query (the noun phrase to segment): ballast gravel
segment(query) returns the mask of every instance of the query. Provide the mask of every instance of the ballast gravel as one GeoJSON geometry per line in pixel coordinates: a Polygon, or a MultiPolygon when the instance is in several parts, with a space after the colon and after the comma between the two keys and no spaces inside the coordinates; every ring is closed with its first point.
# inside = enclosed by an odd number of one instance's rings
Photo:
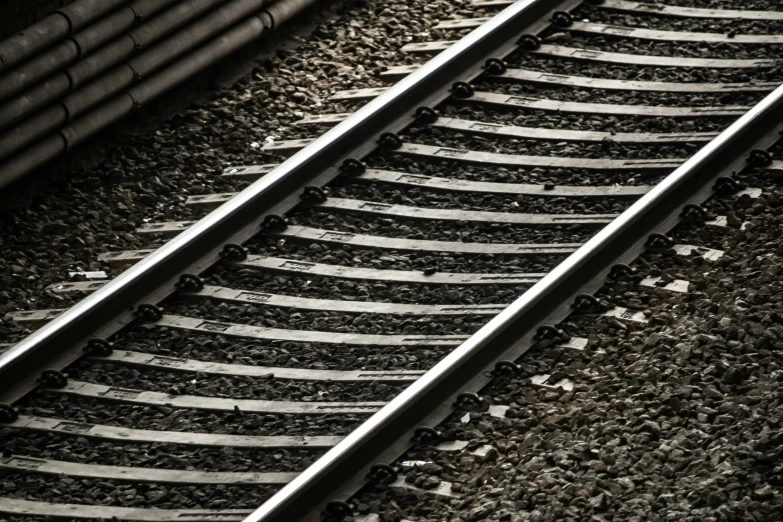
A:
{"type": "MultiPolygon", "coordinates": [[[[730,230],[716,292],[707,285],[688,296],[648,295],[631,286],[620,296],[601,296],[651,310],[648,325],[629,328],[619,322],[581,321],[567,326],[568,333],[588,335],[591,351],[579,354],[556,348],[526,366],[518,381],[492,388],[493,401],[513,406],[505,420],[476,413],[469,428],[456,420],[450,435],[496,446],[478,460],[465,455],[431,455],[432,464],[407,473],[406,480],[429,489],[447,478],[462,499],[429,503],[421,498],[382,491],[362,505],[361,512],[380,511],[384,520],[504,520],[544,520],[585,515],[597,520],[644,520],[661,508],[688,520],[768,520],[781,510],[780,484],[779,367],[774,357],[783,323],[775,311],[780,228],[762,229],[782,220],[759,208],[739,215],[756,223],[745,231],[730,230]],[[524,380],[549,368],[577,383],[572,391],[532,390],[524,380]],[[743,241],[768,251],[753,259],[743,248],[743,241]],[[711,333],[693,336],[701,328],[711,333]]],[[[305,133],[292,125],[305,113],[336,112],[343,106],[326,101],[337,90],[384,85],[376,76],[386,65],[414,62],[398,50],[405,43],[444,36],[428,30],[440,19],[476,15],[457,1],[362,3],[320,27],[294,55],[283,52],[228,89],[148,133],[126,138],[95,165],[83,166],[39,189],[29,210],[11,209],[0,216],[0,246],[10,254],[0,264],[5,310],[40,307],[44,286],[67,279],[67,271],[104,269],[96,260],[98,253],[147,246],[132,231],[144,222],[193,219],[202,212],[183,205],[186,195],[235,191],[243,182],[218,176],[226,165],[266,162],[259,143],[305,133]]],[[[366,417],[357,415],[309,416],[205,413],[168,407],[146,407],[61,396],[56,390],[42,390],[21,401],[21,413],[145,429],[264,435],[345,435],[366,417]]],[[[427,369],[446,352],[435,348],[380,350],[307,343],[241,343],[218,336],[183,335],[140,325],[150,335],[127,341],[151,352],[294,367],[427,369]]],[[[225,486],[162,486],[5,473],[0,483],[2,495],[43,501],[167,508],[255,508],[276,488],[225,486]]],[[[311,400],[390,399],[400,387],[384,385],[264,383],[242,378],[199,378],[195,384],[183,382],[184,374],[111,368],[95,363],[82,363],[69,370],[91,381],[180,393],[311,400]]],[[[245,470],[251,459],[258,470],[297,469],[311,462],[313,455],[294,452],[233,453],[220,463],[221,452],[133,445],[140,453],[130,457],[125,446],[62,439],[39,435],[10,449],[46,457],[162,467],[196,466],[210,469],[245,470]]],[[[296,295],[420,300],[440,302],[509,302],[523,289],[494,286],[462,288],[336,282],[320,277],[316,291],[308,278],[248,274],[251,270],[220,266],[205,278],[225,284],[247,283],[253,288],[296,295]]],[[[393,269],[465,271],[544,271],[556,261],[505,256],[416,255],[274,242],[262,238],[251,243],[254,252],[300,259],[393,269]]],[[[326,220],[323,212],[296,212],[296,223],[426,239],[474,240],[484,234],[514,242],[524,236],[514,228],[491,225],[455,227],[381,218],[326,220]]],[[[585,101],[701,106],[754,103],[759,95],[682,96],[516,86],[487,80],[478,86],[500,92],[585,101]]],[[[682,123],[584,116],[565,120],[577,125],[669,131],[682,123]]],[[[242,318],[266,324],[292,319],[293,314],[264,316],[240,306],[210,312],[227,321],[242,318]]],[[[296,320],[351,330],[344,315],[300,314],[296,320]]],[[[589,237],[588,230],[563,227],[525,236],[560,240],[589,237]]],[[[522,182],[554,176],[576,179],[580,172],[540,172],[508,173],[522,182]]],[[[479,323],[434,321],[426,328],[471,332],[479,323]]],[[[391,322],[370,324],[374,332],[406,332],[407,325],[391,322]]],[[[677,265],[675,275],[694,276],[704,266],[677,265]]],[[[776,209],[780,201],[774,185],[761,205],[776,209]]],[[[672,266],[652,257],[645,268],[671,272],[672,266]]],[[[495,198],[472,204],[498,208],[514,202],[495,198]]],[[[678,29],[682,22],[652,18],[658,28],[678,29]]],[[[752,34],[778,26],[752,23],[741,27],[752,34]]],[[[630,23],[626,16],[596,14],[594,19],[630,23]]],[[[0,336],[18,336],[21,329],[2,324],[0,336]]],[[[398,190],[379,195],[403,200],[411,194],[398,190]]],[[[726,23],[698,22],[699,29],[723,28],[726,23]]],[[[433,167],[417,165],[413,168],[445,172],[449,162],[433,167]]],[[[564,117],[535,114],[549,125],[564,117]]],[[[3,430],[0,437],[16,437],[17,433],[3,430]]],[[[736,46],[721,46],[727,57],[736,46]]],[[[766,51],[758,45],[747,53],[766,51]]]]}
{"type": "Polygon", "coordinates": [[[431,444],[418,444],[395,463],[407,482],[421,486],[449,481],[457,499],[376,485],[353,501],[358,511],[379,513],[383,522],[394,520],[463,522],[507,520],[516,522],[561,520],[696,521],[780,520],[783,507],[780,478],[783,446],[780,412],[783,371],[778,354],[783,349],[780,276],[781,238],[783,234],[783,194],[773,176],[740,174],[739,178],[764,191],[759,199],[724,197],[705,206],[731,208],[749,222],[744,230],[683,224],[669,234],[678,242],[694,242],[726,252],[717,261],[678,256],[667,250],[646,253],[632,264],[639,272],[607,284],[596,294],[602,301],[626,306],[634,302],[649,313],[646,325],[574,315],[560,325],[569,335],[589,338],[585,352],[539,343],[520,360],[523,369],[518,375],[498,377],[482,394],[491,403],[510,407],[504,419],[479,411],[458,411],[438,428],[447,439],[470,442],[463,452],[436,451],[431,444]],[[687,294],[639,288],[639,278],[649,275],[689,280],[692,286],[687,294]],[[550,381],[571,379],[573,390],[553,389],[530,384],[531,376],[551,373],[550,381]],[[492,447],[483,457],[470,453],[484,444],[492,447]]]}

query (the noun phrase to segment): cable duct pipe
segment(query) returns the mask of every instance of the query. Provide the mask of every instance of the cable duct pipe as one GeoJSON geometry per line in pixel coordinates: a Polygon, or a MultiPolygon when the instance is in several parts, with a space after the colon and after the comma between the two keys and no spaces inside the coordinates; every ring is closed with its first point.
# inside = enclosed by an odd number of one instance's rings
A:
{"type": "MultiPolygon", "coordinates": [[[[168,34],[227,0],[180,0],[179,4],[109,43],[79,61],[52,75],[30,89],[0,106],[0,130],[6,129],[33,111],[61,98],[101,73],[168,34]]],[[[138,0],[128,7],[145,17],[150,16],[164,7],[178,0],[138,0]]],[[[99,44],[93,33],[89,28],[73,37],[83,47],[92,51],[99,44]]],[[[10,72],[13,76],[20,68],[10,72]]],[[[0,84],[6,81],[4,76],[0,84]]]]}
{"type": "MultiPolygon", "coordinates": [[[[271,0],[234,0],[220,7],[141,54],[132,57],[127,62],[107,73],[56,103],[40,111],[0,136],[0,160],[6,158],[29,143],[59,128],[104,100],[124,90],[140,79],[148,76],[172,60],[264,7],[271,0]]],[[[154,26],[143,29],[143,34],[149,40],[164,32],[171,23],[177,23],[178,18],[165,13],[165,19],[150,22],[154,26]]],[[[186,6],[197,8],[200,12],[210,6],[225,0],[190,0],[186,6]]],[[[181,12],[178,5],[171,11],[181,12]]],[[[190,15],[195,16],[192,11],[187,11],[190,15]]],[[[4,108],[0,108],[1,116],[4,108]]]]}
{"type": "Polygon", "coordinates": [[[302,11],[316,3],[310,0],[289,0],[287,1],[279,1],[267,8],[266,12],[271,19],[272,28],[278,27],[295,16],[302,11]]]}
{"type": "Polygon", "coordinates": [[[71,4],[55,11],[39,22],[26,29],[20,33],[0,43],[0,72],[6,70],[59,41],[92,22],[103,16],[128,3],[131,0],[78,0],[71,4]]]}
{"type": "Polygon", "coordinates": [[[3,75],[0,85],[0,101],[5,100],[52,74],[92,52],[113,38],[124,33],[139,21],[160,11],[177,0],[136,0],[132,4],[124,6],[74,35],[55,45],[3,75]]]}
{"type": "Polygon", "coordinates": [[[141,50],[146,49],[160,39],[206,13],[217,6],[228,0],[179,0],[179,3],[148,22],[136,27],[127,34],[66,69],[69,76],[72,80],[74,89],[96,77],[100,73],[117,64],[141,50]]]}
{"type": "Polygon", "coordinates": [[[280,0],[268,8],[238,24],[218,37],[176,61],[163,70],[124,93],[102,104],[64,128],[58,133],[49,136],[0,165],[0,188],[5,187],[35,169],[70,150],[79,143],[117,121],[139,107],[146,104],[177,85],[257,39],[266,32],[275,28],[310,6],[317,4],[321,0],[280,0]]]}

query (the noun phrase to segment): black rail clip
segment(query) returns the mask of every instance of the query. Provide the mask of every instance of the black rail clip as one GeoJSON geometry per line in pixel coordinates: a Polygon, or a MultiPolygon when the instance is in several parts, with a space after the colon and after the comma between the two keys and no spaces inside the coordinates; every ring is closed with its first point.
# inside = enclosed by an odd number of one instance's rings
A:
{"type": "Polygon", "coordinates": [[[113,352],[113,344],[102,338],[93,338],[88,341],[84,349],[84,350],[89,356],[98,357],[105,357],[111,355],[113,352]]]}
{"type": "Polygon", "coordinates": [[[54,369],[44,369],[39,377],[39,381],[44,387],[55,388],[62,388],[67,385],[68,379],[66,375],[58,370],[54,369]]]}
{"type": "Polygon", "coordinates": [[[672,248],[675,244],[674,240],[664,234],[660,233],[652,233],[649,237],[645,245],[650,248],[657,249],[665,249],[672,248]]]}
{"type": "Polygon", "coordinates": [[[504,61],[497,58],[488,58],[485,63],[484,68],[487,73],[493,75],[500,75],[506,73],[507,69],[507,65],[504,61]]]}
{"type": "Polygon", "coordinates": [[[353,515],[353,509],[347,502],[340,500],[331,500],[326,505],[324,509],[324,514],[328,516],[332,520],[343,520],[353,515]]]}
{"type": "Polygon", "coordinates": [[[771,165],[773,160],[771,155],[767,150],[756,149],[751,151],[747,160],[750,165],[754,167],[762,168],[767,167],[771,165]]]}
{"type": "Polygon", "coordinates": [[[137,306],[134,312],[135,316],[144,321],[153,322],[158,321],[162,318],[163,314],[160,308],[154,304],[146,303],[142,303],[137,306]]]}
{"type": "Polygon", "coordinates": [[[702,206],[695,204],[688,204],[683,207],[680,216],[685,220],[691,222],[703,222],[707,217],[707,212],[702,206]]]}
{"type": "Polygon", "coordinates": [[[241,261],[246,259],[248,254],[247,249],[242,246],[238,244],[233,243],[229,243],[225,245],[220,253],[220,256],[226,259],[234,261],[241,261]]]}
{"type": "Polygon", "coordinates": [[[371,466],[368,476],[372,481],[384,484],[390,483],[397,479],[398,473],[393,467],[387,464],[376,464],[371,466]]]}
{"type": "Polygon", "coordinates": [[[546,325],[539,327],[534,337],[535,340],[541,340],[562,341],[567,340],[569,336],[562,330],[552,325],[546,325]]]}
{"type": "Polygon", "coordinates": [[[176,284],[177,289],[184,292],[197,292],[203,290],[204,284],[202,280],[198,275],[187,273],[180,275],[179,281],[176,284]]]}
{"type": "Polygon", "coordinates": [[[567,12],[563,11],[558,11],[553,14],[552,19],[553,24],[563,28],[568,27],[572,25],[574,20],[571,14],[567,12]]]}
{"type": "Polygon", "coordinates": [[[302,193],[300,197],[305,201],[311,203],[321,203],[327,200],[327,196],[323,189],[320,187],[309,185],[311,186],[305,186],[302,193]]]}
{"type": "Polygon", "coordinates": [[[609,277],[612,279],[616,279],[620,277],[627,276],[634,276],[638,273],[636,269],[626,264],[622,263],[619,263],[612,266],[609,273],[609,277]]]}
{"type": "Polygon", "coordinates": [[[286,220],[283,216],[276,214],[269,214],[263,219],[262,227],[267,230],[282,230],[287,228],[288,224],[286,220]]]}
{"type": "Polygon", "coordinates": [[[542,43],[540,38],[538,36],[531,34],[523,34],[518,41],[518,44],[522,49],[530,51],[534,51],[539,49],[542,43]]]}
{"type": "Polygon", "coordinates": [[[455,402],[455,406],[462,407],[473,406],[480,407],[485,405],[485,401],[477,394],[473,392],[462,392],[458,394],[455,402]]]}
{"type": "Polygon", "coordinates": [[[433,428],[428,426],[422,426],[415,429],[414,434],[412,438],[413,441],[423,443],[430,443],[443,440],[443,436],[440,432],[433,428]]]}
{"type": "Polygon", "coordinates": [[[513,375],[521,373],[521,367],[512,361],[506,360],[501,360],[496,363],[494,368],[491,373],[491,374],[495,376],[504,375],[513,375]]]}
{"type": "Polygon", "coordinates": [[[10,423],[15,422],[18,418],[18,412],[10,405],[6,403],[0,403],[0,423],[10,423]]]}
{"type": "Polygon", "coordinates": [[[452,95],[458,98],[469,98],[473,96],[475,92],[473,88],[469,83],[462,81],[458,81],[453,84],[451,89],[452,95]]]}
{"type": "Polygon", "coordinates": [[[348,158],[344,160],[340,168],[341,172],[347,176],[354,177],[362,175],[366,172],[366,167],[364,163],[354,158],[348,158]]]}
{"type": "Polygon", "coordinates": [[[582,313],[586,313],[599,310],[601,308],[601,304],[599,300],[594,296],[586,293],[577,295],[573,304],[572,303],[572,307],[582,313]]]}
{"type": "Polygon", "coordinates": [[[415,114],[416,119],[419,123],[426,124],[431,124],[436,122],[439,116],[437,112],[432,108],[427,106],[423,106],[416,109],[415,114]]]}
{"type": "Polygon", "coordinates": [[[380,137],[378,141],[381,146],[386,149],[393,150],[399,149],[402,145],[402,140],[397,134],[390,132],[384,132],[380,137]]]}
{"type": "Polygon", "coordinates": [[[714,185],[714,190],[720,194],[725,195],[732,195],[740,190],[740,186],[739,182],[735,179],[731,177],[725,176],[720,176],[716,181],[714,185]]]}

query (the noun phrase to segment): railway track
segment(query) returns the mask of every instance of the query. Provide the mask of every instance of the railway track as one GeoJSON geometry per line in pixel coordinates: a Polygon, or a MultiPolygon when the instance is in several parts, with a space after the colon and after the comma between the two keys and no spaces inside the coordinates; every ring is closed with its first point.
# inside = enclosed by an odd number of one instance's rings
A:
{"type": "MultiPolygon", "coordinates": [[[[399,491],[457,506],[466,486],[460,480],[433,479],[433,451],[491,462],[499,446],[469,440],[471,422],[509,423],[520,415],[509,388],[521,387],[557,397],[580,390],[586,377],[562,369],[564,358],[596,358],[606,350],[591,340],[598,331],[640,329],[661,319],[651,311],[673,295],[690,293],[699,283],[674,276],[671,263],[711,267],[727,254],[722,239],[744,229],[738,211],[765,197],[756,181],[783,169],[766,150],[776,143],[780,124],[779,64],[770,52],[783,42],[780,13],[669,6],[654,8],[634,2],[519,1],[493,17],[444,21],[432,31],[445,39],[409,44],[411,55],[439,52],[431,61],[392,67],[381,77],[397,85],[335,92],[330,110],[302,117],[297,135],[260,146],[270,158],[264,165],[236,165],[222,175],[249,185],[243,192],[190,196],[185,205],[215,211],[200,221],[150,221],[136,231],[149,239],[149,250],[107,252],[99,260],[118,274],[112,281],[59,282],[49,292],[75,307],[17,312],[11,319],[39,328],[7,350],[0,361],[4,456],[0,512],[15,520],[44,517],[146,520],[317,520],[321,517],[373,521],[399,491]],[[542,343],[553,349],[526,365],[523,353],[542,343]],[[626,294],[601,289],[609,272],[626,294]],[[691,228],[674,239],[664,235],[682,220],[691,228]],[[644,250],[656,260],[627,267],[644,250]],[[362,487],[369,501],[344,502],[362,487]]],[[[474,2],[477,9],[499,8],[510,2],[474,2]]],[[[411,507],[403,515],[430,516],[411,507]]]]}

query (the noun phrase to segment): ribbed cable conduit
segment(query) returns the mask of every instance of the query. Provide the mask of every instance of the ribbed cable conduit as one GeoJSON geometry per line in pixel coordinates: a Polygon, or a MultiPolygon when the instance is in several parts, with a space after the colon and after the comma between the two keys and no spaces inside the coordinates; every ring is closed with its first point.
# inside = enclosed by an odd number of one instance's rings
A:
{"type": "Polygon", "coordinates": [[[47,77],[100,47],[113,38],[124,33],[142,19],[154,14],[177,0],[138,0],[117,10],[88,27],[40,53],[13,69],[3,74],[0,83],[0,102],[5,100],[47,77]]]}
{"type": "MultiPolygon", "coordinates": [[[[124,60],[180,27],[227,0],[137,0],[129,8],[151,15],[159,9],[178,1],[180,3],[156,17],[124,34],[102,47],[98,47],[96,35],[107,34],[102,30],[93,32],[91,27],[73,37],[69,42],[77,41],[86,42],[84,48],[95,51],[75,63],[70,60],[60,65],[66,69],[57,72],[61,67],[53,68],[48,72],[54,74],[45,78],[45,80],[0,106],[0,131],[4,130],[39,108],[61,98],[108,69],[124,60]],[[158,6],[151,11],[147,8],[154,4],[158,6]]],[[[38,62],[38,57],[0,78],[0,85],[5,85],[7,75],[10,79],[9,85],[20,81],[17,72],[32,63],[38,62]]],[[[124,15],[124,8],[115,14],[124,15]]],[[[102,25],[105,19],[95,25],[102,25]]],[[[81,54],[86,55],[87,51],[82,50],[81,54]]],[[[123,18],[123,22],[128,22],[128,18],[123,18]]],[[[7,87],[8,93],[12,89],[7,87]]]]}
{"type": "MultiPolygon", "coordinates": [[[[120,92],[139,80],[148,76],[169,62],[267,5],[271,0],[231,0],[140,54],[132,56],[125,62],[52,105],[40,111],[0,136],[0,160],[4,159],[36,139],[59,128],[104,100],[120,92]]],[[[189,0],[171,10],[178,14],[194,17],[194,9],[200,12],[225,0],[189,0]]],[[[159,24],[156,18],[154,30],[145,30],[145,40],[159,37],[173,23],[180,19],[165,12],[159,24]]]]}
{"type": "Polygon", "coordinates": [[[28,173],[70,150],[79,143],[159,96],[173,87],[257,39],[264,33],[277,27],[298,13],[322,0],[279,0],[278,2],[236,25],[221,35],[172,63],[168,67],[121,94],[103,103],[56,133],[49,136],[0,165],[0,187],[4,187],[28,173]]]}
{"type": "Polygon", "coordinates": [[[34,24],[20,33],[0,43],[0,72],[4,71],[63,39],[101,17],[128,3],[131,0],[79,0],[55,11],[39,22],[34,24]]]}

